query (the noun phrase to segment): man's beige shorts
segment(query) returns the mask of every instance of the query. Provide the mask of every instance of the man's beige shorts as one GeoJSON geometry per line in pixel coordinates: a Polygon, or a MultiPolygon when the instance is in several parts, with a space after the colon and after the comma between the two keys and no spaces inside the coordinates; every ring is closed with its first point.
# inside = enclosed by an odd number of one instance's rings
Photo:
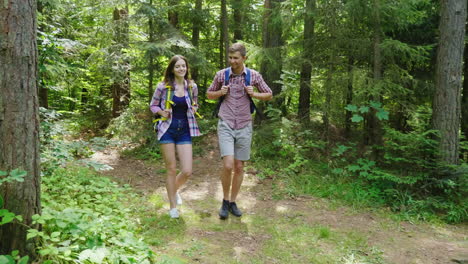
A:
{"type": "Polygon", "coordinates": [[[250,159],[251,146],[252,138],[252,123],[250,122],[246,127],[236,130],[230,128],[228,124],[221,119],[219,119],[218,124],[218,132],[219,146],[221,157],[233,155],[236,160],[246,161],[250,159]]]}

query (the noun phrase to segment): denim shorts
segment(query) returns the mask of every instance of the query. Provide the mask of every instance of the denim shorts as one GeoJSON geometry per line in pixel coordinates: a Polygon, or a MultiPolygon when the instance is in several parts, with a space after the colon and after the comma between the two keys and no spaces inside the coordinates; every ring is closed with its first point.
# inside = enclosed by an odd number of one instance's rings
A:
{"type": "Polygon", "coordinates": [[[188,120],[186,119],[173,119],[168,129],[164,134],[159,141],[161,145],[162,144],[170,144],[170,143],[178,145],[187,144],[192,144],[191,136],[189,130],[188,120]]]}

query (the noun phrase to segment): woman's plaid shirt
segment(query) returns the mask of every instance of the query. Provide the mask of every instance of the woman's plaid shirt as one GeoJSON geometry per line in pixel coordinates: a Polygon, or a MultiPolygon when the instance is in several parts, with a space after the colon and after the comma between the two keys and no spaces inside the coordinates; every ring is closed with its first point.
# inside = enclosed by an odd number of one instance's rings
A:
{"type": "MultiPolygon", "coordinates": [[[[152,98],[150,105],[150,110],[155,114],[161,110],[165,110],[166,100],[166,96],[167,90],[165,82],[160,82],[157,86],[152,98]]],[[[187,114],[189,126],[190,133],[191,137],[200,136],[200,131],[196,121],[192,107],[188,107],[187,114]]],[[[159,121],[157,125],[157,129],[158,133],[157,138],[159,140],[169,128],[172,120],[172,115],[167,120],[159,121]]],[[[198,89],[196,84],[192,81],[192,91],[193,95],[191,96],[193,101],[198,106],[198,89]]],[[[188,106],[192,106],[192,102],[190,101],[189,92],[187,81],[185,81],[185,98],[188,106]]],[[[173,89],[173,84],[170,89],[173,89]]],[[[174,94],[172,91],[172,97],[174,94]]]]}

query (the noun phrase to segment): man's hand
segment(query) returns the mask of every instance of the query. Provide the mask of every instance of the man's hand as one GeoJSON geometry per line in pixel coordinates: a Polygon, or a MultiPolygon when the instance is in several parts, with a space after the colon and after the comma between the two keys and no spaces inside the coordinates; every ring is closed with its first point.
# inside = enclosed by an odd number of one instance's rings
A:
{"type": "Polygon", "coordinates": [[[223,96],[227,94],[229,89],[229,86],[222,86],[220,90],[222,95],[223,96]]]}
{"type": "Polygon", "coordinates": [[[244,87],[244,88],[247,94],[251,97],[253,97],[254,93],[254,87],[252,86],[248,86],[244,87]]]}

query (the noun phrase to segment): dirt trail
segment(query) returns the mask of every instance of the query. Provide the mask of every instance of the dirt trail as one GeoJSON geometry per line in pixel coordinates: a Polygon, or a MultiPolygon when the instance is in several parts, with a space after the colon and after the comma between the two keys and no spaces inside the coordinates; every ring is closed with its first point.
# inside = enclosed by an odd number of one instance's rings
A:
{"type": "MultiPolygon", "coordinates": [[[[397,222],[373,213],[358,211],[351,208],[334,206],[329,200],[310,197],[299,197],[295,199],[276,200],[272,199],[272,180],[259,181],[254,175],[247,173],[237,203],[245,215],[238,219],[231,215],[227,221],[219,220],[217,213],[222,197],[222,191],[218,176],[221,165],[215,137],[205,137],[203,144],[205,156],[194,158],[194,173],[187,185],[182,188],[181,194],[184,203],[181,208],[182,223],[177,228],[176,234],[168,234],[161,245],[155,247],[155,251],[165,256],[175,256],[180,262],[168,261],[163,263],[349,263],[403,263],[419,264],[468,263],[468,229],[466,225],[448,226],[439,226],[427,224],[411,224],[407,222],[397,222]],[[310,229],[322,231],[318,238],[307,240],[310,229]],[[288,241],[290,233],[302,237],[303,241],[288,241]],[[360,262],[353,260],[356,255],[367,261],[360,262]],[[315,260],[314,255],[324,256],[315,260]],[[282,228],[290,231],[278,230],[282,228]]],[[[149,164],[145,161],[120,157],[116,149],[94,154],[93,160],[113,167],[115,169],[101,173],[127,183],[142,191],[146,195],[159,195],[166,200],[164,164],[149,164]]],[[[167,214],[167,203],[157,213],[162,215],[167,214]]]]}

